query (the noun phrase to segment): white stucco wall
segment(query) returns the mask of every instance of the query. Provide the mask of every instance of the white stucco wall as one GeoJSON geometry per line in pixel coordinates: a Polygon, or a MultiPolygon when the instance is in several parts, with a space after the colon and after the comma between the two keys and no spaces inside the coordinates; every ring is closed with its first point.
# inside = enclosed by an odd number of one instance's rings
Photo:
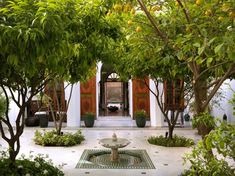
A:
{"type": "Polygon", "coordinates": [[[19,109],[17,105],[12,101],[10,101],[10,105],[9,114],[10,121],[12,125],[12,126],[16,126],[15,122],[18,114],[19,113],[19,109]]]}
{"type": "Polygon", "coordinates": [[[96,81],[96,114],[98,118],[99,115],[99,104],[100,92],[100,88],[101,74],[102,62],[99,62],[97,65],[96,81]]]}
{"type": "Polygon", "coordinates": [[[133,91],[132,86],[132,82],[131,78],[128,82],[128,87],[129,93],[128,98],[129,96],[129,112],[131,117],[133,118],[133,91]]]}
{"type": "MultiPolygon", "coordinates": [[[[12,125],[13,126],[15,127],[16,126],[15,122],[18,114],[19,113],[19,109],[17,105],[15,104],[13,100],[10,99],[9,111],[8,113],[10,121],[12,125]]],[[[16,99],[18,98],[17,93],[14,93],[14,95],[16,98],[16,99]]],[[[10,91],[8,91],[7,92],[10,96],[10,91]]],[[[4,94],[3,95],[4,97],[4,94]]],[[[4,126],[4,123],[3,124],[4,126]]]]}
{"type": "MultiPolygon", "coordinates": [[[[163,126],[164,122],[164,119],[161,111],[157,103],[156,97],[154,95],[150,90],[150,120],[151,126],[154,126],[159,127],[163,126]]],[[[156,92],[156,87],[154,82],[151,78],[150,81],[150,88],[155,94],[156,92]]],[[[159,85],[159,91],[162,92],[163,90],[163,85],[161,85],[163,84],[159,85]]]]}
{"type": "MultiPolygon", "coordinates": [[[[67,114],[67,127],[80,127],[81,122],[80,103],[80,83],[76,83],[75,85],[74,83],[74,89],[73,87],[72,95],[68,109],[67,114]]],[[[65,89],[65,99],[68,101],[69,96],[71,88],[69,87],[65,89]]]]}
{"type": "Polygon", "coordinates": [[[229,101],[232,99],[234,91],[235,91],[235,80],[226,80],[221,87],[219,91],[221,91],[224,97],[220,103],[220,107],[218,107],[214,106],[212,110],[212,115],[222,120],[223,115],[226,114],[228,118],[228,122],[231,123],[235,124],[235,118],[233,114],[233,107],[231,103],[229,101]]]}
{"type": "MultiPolygon", "coordinates": [[[[67,116],[67,126],[72,127],[80,127],[80,83],[76,83],[78,84],[75,84],[73,90],[70,104],[68,109],[67,116]]],[[[9,114],[10,120],[13,126],[15,126],[15,122],[17,115],[19,111],[19,109],[16,104],[12,101],[10,103],[10,107],[9,114]]],[[[65,99],[68,101],[71,89],[71,88],[70,84],[65,90],[65,99]]],[[[65,83],[65,86],[67,86],[67,83],[65,83]]],[[[32,98],[35,99],[37,98],[32,98]]]]}

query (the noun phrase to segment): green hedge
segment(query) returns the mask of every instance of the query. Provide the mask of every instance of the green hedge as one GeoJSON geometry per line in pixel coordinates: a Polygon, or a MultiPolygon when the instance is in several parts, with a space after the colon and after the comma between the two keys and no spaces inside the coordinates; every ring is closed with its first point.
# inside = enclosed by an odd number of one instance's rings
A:
{"type": "Polygon", "coordinates": [[[70,133],[66,133],[59,135],[56,134],[56,131],[46,131],[43,133],[42,133],[37,130],[35,133],[35,135],[34,140],[36,144],[46,146],[73,146],[79,144],[83,141],[85,140],[85,139],[80,130],[79,130],[75,133],[74,134],[70,133]]]}
{"type": "Polygon", "coordinates": [[[174,134],[173,139],[166,138],[165,136],[161,135],[159,136],[152,136],[148,138],[148,142],[151,144],[156,145],[170,147],[189,147],[193,145],[194,145],[194,143],[193,139],[189,139],[182,136],[179,136],[175,135],[174,134]]]}

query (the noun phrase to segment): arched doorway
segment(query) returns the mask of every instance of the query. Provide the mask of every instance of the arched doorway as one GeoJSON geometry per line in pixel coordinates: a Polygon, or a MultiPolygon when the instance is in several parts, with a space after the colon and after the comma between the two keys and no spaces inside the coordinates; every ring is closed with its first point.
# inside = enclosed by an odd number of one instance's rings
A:
{"type": "Polygon", "coordinates": [[[128,82],[124,82],[119,79],[119,76],[110,65],[104,64],[103,63],[101,70],[101,79],[99,83],[99,116],[129,116],[129,107],[128,88],[128,82]]]}

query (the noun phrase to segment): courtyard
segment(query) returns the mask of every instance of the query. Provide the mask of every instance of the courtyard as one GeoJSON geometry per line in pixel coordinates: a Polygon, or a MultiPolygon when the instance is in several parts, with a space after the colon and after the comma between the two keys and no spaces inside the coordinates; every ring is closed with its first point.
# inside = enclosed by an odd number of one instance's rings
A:
{"type": "Polygon", "coordinates": [[[48,175],[52,176],[95,175],[158,175],[162,176],[179,175],[186,169],[182,176],[218,176],[235,176],[235,32],[235,0],[169,0],[135,0],[34,0],[0,0],[0,145],[0,149],[4,151],[0,153],[0,176],[35,176],[48,175]],[[187,156],[187,165],[183,165],[183,157],[188,152],[192,153],[187,156]],[[51,162],[45,161],[45,154],[51,162]],[[195,147],[184,147],[194,145],[195,141],[195,147]]]}
{"type": "MultiPolygon", "coordinates": [[[[49,157],[55,165],[64,165],[62,169],[66,176],[83,176],[87,175],[94,176],[101,176],[105,175],[120,176],[120,175],[127,176],[142,176],[140,175],[155,176],[157,175],[162,176],[168,176],[179,175],[187,166],[183,166],[183,158],[184,154],[191,151],[191,149],[186,147],[168,147],[156,146],[148,143],[147,138],[154,135],[164,135],[168,128],[158,128],[154,127],[138,128],[134,126],[124,127],[111,126],[107,127],[104,126],[100,127],[98,122],[97,127],[89,128],[84,127],[80,128],[82,132],[85,137],[85,141],[78,145],[71,147],[45,147],[35,144],[33,140],[35,130],[43,130],[45,129],[34,127],[26,127],[21,139],[21,148],[19,156],[23,153],[27,156],[31,150],[33,155],[42,154],[49,155],[49,157]],[[117,134],[117,137],[130,139],[130,144],[122,149],[124,150],[128,149],[137,150],[141,149],[146,151],[153,164],[156,169],[93,169],[85,168],[87,169],[76,168],[81,156],[85,149],[106,149],[99,144],[99,139],[109,137],[111,137],[114,132],[117,134]]],[[[196,131],[189,128],[175,128],[175,134],[189,138],[193,138],[196,142],[201,138],[196,131]]],[[[63,128],[63,132],[75,132],[77,128],[63,128]]],[[[0,142],[1,145],[6,146],[2,139],[0,142]]],[[[49,127],[44,130],[51,130],[51,128],[49,127]]],[[[106,125],[108,124],[106,121],[106,125]]]]}

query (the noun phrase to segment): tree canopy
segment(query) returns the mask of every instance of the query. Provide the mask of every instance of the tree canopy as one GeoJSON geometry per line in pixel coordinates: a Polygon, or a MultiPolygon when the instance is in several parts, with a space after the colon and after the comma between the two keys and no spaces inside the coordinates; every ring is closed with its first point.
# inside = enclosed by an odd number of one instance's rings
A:
{"type": "Polygon", "coordinates": [[[113,15],[124,16],[125,22],[123,23],[126,34],[126,40],[122,42],[120,46],[117,50],[120,54],[118,61],[117,68],[125,68],[123,73],[139,77],[147,76],[172,79],[188,77],[194,89],[195,98],[197,103],[197,112],[201,112],[205,110],[209,102],[225,79],[234,77],[235,71],[235,31],[234,27],[235,21],[235,5],[232,0],[220,1],[214,0],[180,1],[182,0],[168,1],[147,1],[137,0],[136,3],[132,2],[136,13],[124,13],[123,8],[121,13],[113,8],[113,15]]]}
{"type": "Polygon", "coordinates": [[[2,80],[7,77],[9,82],[12,78],[20,81],[22,74],[29,79],[36,76],[39,77],[43,74],[49,75],[52,73],[57,73],[72,81],[78,81],[85,75],[91,66],[94,66],[96,60],[101,54],[109,37],[114,37],[118,33],[103,17],[106,11],[102,5],[102,1],[84,1],[78,0],[74,1],[70,0],[54,1],[26,1],[17,0],[15,1],[4,1],[4,8],[0,9],[1,16],[0,21],[1,25],[0,29],[1,35],[0,41],[1,75],[2,80]]]}
{"type": "MultiPolygon", "coordinates": [[[[193,89],[195,114],[199,114],[208,110],[209,103],[224,81],[229,78],[234,78],[235,74],[235,16],[235,5],[233,0],[196,0],[184,1],[180,0],[150,1],[137,0],[135,1],[118,1],[109,12],[107,15],[119,20],[122,29],[126,36],[116,48],[116,67],[122,76],[126,78],[134,77],[143,78],[147,76],[151,77],[154,81],[165,80],[175,80],[180,79],[185,81],[193,89]],[[127,10],[126,6],[130,6],[131,10],[127,10]]],[[[173,122],[169,122],[169,128],[173,122]]],[[[159,95],[158,91],[155,95],[159,95]]]]}
{"type": "Polygon", "coordinates": [[[0,128],[3,139],[7,141],[10,149],[9,151],[11,160],[14,161],[19,151],[20,145],[19,137],[23,133],[24,123],[24,114],[25,108],[29,103],[34,95],[41,91],[49,81],[56,78],[65,80],[72,83],[85,79],[94,69],[98,60],[108,55],[108,43],[118,37],[119,33],[119,29],[104,17],[106,16],[108,4],[101,0],[94,1],[90,0],[33,0],[6,0],[0,2],[0,63],[0,84],[6,98],[6,104],[7,106],[4,118],[0,117],[0,128]],[[8,111],[10,98],[20,109],[16,119],[16,130],[15,132],[10,121],[8,111]],[[2,123],[6,124],[10,133],[10,137],[5,135],[2,123]]]}

